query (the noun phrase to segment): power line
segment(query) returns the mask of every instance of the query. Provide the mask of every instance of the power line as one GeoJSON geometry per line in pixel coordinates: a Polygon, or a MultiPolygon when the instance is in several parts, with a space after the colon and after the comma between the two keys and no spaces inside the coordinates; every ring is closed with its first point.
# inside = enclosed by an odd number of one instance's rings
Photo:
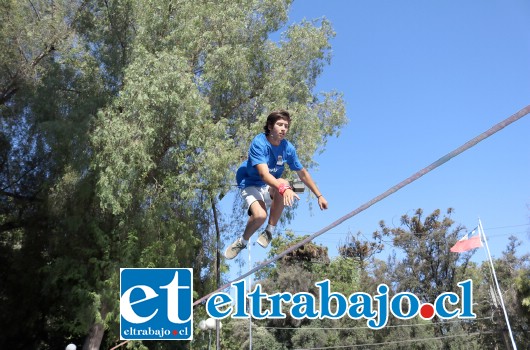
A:
{"type": "Polygon", "coordinates": [[[517,225],[506,226],[498,227],[486,228],[483,230],[489,230],[487,231],[498,229],[514,228],[517,227],[530,226],[530,224],[521,224],[517,225]]]}
{"type": "MultiPolygon", "coordinates": [[[[516,236],[522,236],[530,233],[530,231],[519,231],[515,232],[511,232],[491,234],[487,237],[491,238],[497,237],[516,236]]],[[[352,232],[339,232],[335,231],[333,232],[328,232],[327,235],[345,236],[349,235],[353,237],[357,235],[352,232]]],[[[299,234],[301,235],[311,233],[311,231],[306,231],[300,230],[300,231],[292,229],[287,229],[295,234],[299,234]]],[[[390,245],[394,246],[391,239],[381,239],[382,242],[390,245]]],[[[360,235],[367,241],[372,241],[365,233],[359,232],[360,235]]],[[[524,224],[526,225],[508,226],[509,227],[513,227],[530,226],[530,224],[524,224]]],[[[442,241],[431,241],[434,243],[442,243],[447,242],[444,240],[442,241]]],[[[488,230],[492,230],[496,228],[492,228],[491,228],[488,230]]]]}
{"type": "Polygon", "coordinates": [[[215,293],[230,287],[233,282],[243,279],[270,264],[278,260],[335,227],[365,210],[423,176],[433,170],[437,168],[458,155],[499,131],[530,113],[530,104],[514,114],[452,151],[437,160],[428,166],[422,169],[359,207],[351,212],[345,215],[329,225],[311,235],[272,258],[264,262],[228,283],[211,292],[195,301],[192,305],[196,306],[206,300],[215,293]]]}
{"type": "MultiPolygon", "coordinates": [[[[526,231],[520,231],[518,232],[513,232],[497,234],[493,235],[489,235],[490,239],[492,237],[517,236],[520,236],[529,233],[526,231]]],[[[399,248],[408,247],[415,243],[407,244],[402,244],[399,246],[394,245],[392,239],[381,239],[381,242],[391,247],[395,248],[399,248]]],[[[438,240],[430,241],[431,243],[436,244],[446,243],[448,241],[444,239],[445,240],[438,240]]],[[[344,235],[350,233],[342,233],[334,232],[328,234],[344,235]]],[[[368,241],[373,241],[364,234],[360,234],[368,241]]],[[[295,233],[308,233],[308,231],[292,231],[295,233]]],[[[337,241],[337,243],[342,244],[347,244],[348,242],[337,241]]]]}
{"type": "MultiPolygon", "coordinates": [[[[354,330],[373,329],[367,326],[343,327],[290,327],[277,327],[261,326],[257,326],[260,328],[267,329],[290,330],[296,331],[303,330],[354,330]]],[[[445,325],[455,323],[461,323],[465,321],[463,320],[455,320],[457,321],[440,322],[418,323],[412,324],[392,325],[388,325],[384,327],[386,328],[414,327],[417,326],[424,326],[445,325]]],[[[486,320],[490,320],[491,317],[474,318],[470,321],[486,320]]],[[[469,320],[465,320],[467,322],[469,320]]]]}
{"type": "Polygon", "coordinates": [[[307,348],[297,348],[292,350],[319,350],[336,349],[353,348],[369,346],[375,346],[390,345],[408,343],[422,342],[436,340],[452,338],[476,336],[484,334],[488,334],[499,333],[497,332],[491,331],[489,332],[479,332],[462,334],[441,336],[439,337],[435,337],[416,339],[412,339],[396,341],[389,342],[371,343],[360,344],[348,345],[343,345],[327,347],[307,348]]]}
{"type": "MultiPolygon", "coordinates": [[[[530,222],[529,224],[524,224],[508,226],[500,227],[488,228],[484,229],[489,231],[498,229],[515,228],[527,226],[530,226],[530,222]]],[[[342,235],[353,234],[355,233],[351,231],[345,232],[332,231],[334,232],[329,232],[326,234],[331,235],[342,235]]],[[[295,233],[311,233],[314,231],[298,230],[291,228],[286,228],[285,231],[291,231],[295,233]]],[[[499,233],[495,235],[489,235],[490,237],[495,236],[503,236],[508,235],[513,233],[499,233]]],[[[519,232],[515,232],[512,234],[528,233],[525,231],[521,231],[519,232]]]]}

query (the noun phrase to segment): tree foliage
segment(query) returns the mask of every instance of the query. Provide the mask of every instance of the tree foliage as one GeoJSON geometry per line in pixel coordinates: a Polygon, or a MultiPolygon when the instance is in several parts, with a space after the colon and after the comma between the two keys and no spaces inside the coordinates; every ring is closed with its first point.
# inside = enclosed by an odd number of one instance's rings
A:
{"type": "Polygon", "coordinates": [[[201,296],[215,286],[213,263],[215,251],[211,209],[218,194],[230,190],[234,171],[252,136],[260,130],[270,109],[289,108],[295,119],[291,133],[306,167],[313,167],[312,156],[325,148],[327,138],[338,134],[345,121],[344,103],[339,92],[315,93],[316,80],[330,59],[330,39],[335,35],[328,20],[306,21],[286,27],[290,1],[280,0],[205,1],[141,0],[20,1],[4,0],[0,9],[0,39],[4,48],[0,54],[0,271],[5,282],[0,285],[0,312],[11,317],[3,318],[0,348],[59,348],[70,340],[91,350],[117,342],[119,267],[194,267],[196,293],[201,296]],[[270,35],[281,30],[281,39],[272,42],[270,35]],[[20,295],[26,303],[20,306],[20,295]]]}

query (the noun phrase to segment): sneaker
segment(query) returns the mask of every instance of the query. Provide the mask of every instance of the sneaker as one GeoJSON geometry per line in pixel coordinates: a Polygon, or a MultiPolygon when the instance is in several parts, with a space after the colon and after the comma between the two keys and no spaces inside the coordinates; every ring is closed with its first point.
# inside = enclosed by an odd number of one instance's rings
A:
{"type": "Polygon", "coordinates": [[[265,230],[260,234],[260,235],[258,239],[257,238],[257,243],[264,248],[266,248],[270,243],[272,239],[272,235],[269,231],[265,230]]]}
{"type": "Polygon", "coordinates": [[[242,242],[241,237],[240,237],[230,245],[227,248],[224,254],[227,259],[232,259],[236,257],[239,253],[241,250],[246,248],[246,245],[242,242]]]}

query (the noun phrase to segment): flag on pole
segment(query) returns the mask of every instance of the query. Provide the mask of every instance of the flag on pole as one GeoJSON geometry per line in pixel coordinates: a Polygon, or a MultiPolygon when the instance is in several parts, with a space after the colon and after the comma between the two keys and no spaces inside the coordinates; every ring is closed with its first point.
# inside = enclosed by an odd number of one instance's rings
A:
{"type": "Polygon", "coordinates": [[[475,234],[477,229],[476,227],[471,233],[466,234],[463,238],[456,242],[456,244],[449,250],[452,252],[460,253],[468,251],[473,249],[478,248],[483,246],[480,238],[480,234],[475,234]]]}

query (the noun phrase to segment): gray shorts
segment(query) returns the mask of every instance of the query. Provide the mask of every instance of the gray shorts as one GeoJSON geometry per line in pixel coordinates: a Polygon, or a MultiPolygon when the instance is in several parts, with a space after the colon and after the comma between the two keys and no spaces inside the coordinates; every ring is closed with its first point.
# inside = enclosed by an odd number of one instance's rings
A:
{"type": "Polygon", "coordinates": [[[269,190],[270,186],[266,185],[262,187],[254,186],[249,186],[244,188],[241,192],[241,194],[247,205],[247,212],[249,216],[251,215],[250,206],[256,201],[263,201],[265,204],[267,210],[272,203],[272,199],[269,190]]]}

